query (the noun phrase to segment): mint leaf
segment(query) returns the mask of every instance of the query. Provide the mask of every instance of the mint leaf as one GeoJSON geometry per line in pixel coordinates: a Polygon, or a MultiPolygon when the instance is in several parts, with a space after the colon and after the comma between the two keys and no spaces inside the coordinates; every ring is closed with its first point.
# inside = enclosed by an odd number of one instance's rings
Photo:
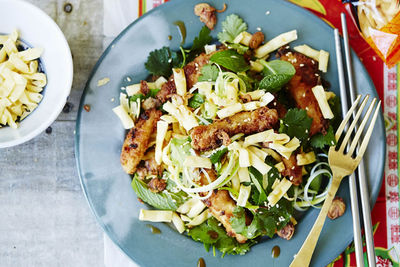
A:
{"type": "Polygon", "coordinates": [[[259,84],[259,88],[267,90],[269,92],[274,93],[280,90],[282,86],[289,82],[292,78],[296,71],[293,65],[286,61],[279,60],[275,60],[268,62],[264,60],[259,60],[264,67],[263,74],[265,75],[259,84]]]}
{"type": "Polygon", "coordinates": [[[240,72],[245,71],[250,68],[249,67],[243,56],[238,53],[234,50],[230,49],[226,50],[225,50],[217,52],[211,56],[210,61],[218,64],[221,66],[234,72],[240,72]]]}
{"type": "Polygon", "coordinates": [[[165,210],[171,210],[175,211],[178,207],[179,203],[175,202],[174,201],[172,197],[168,194],[164,192],[156,193],[153,192],[148,189],[146,184],[145,183],[141,181],[135,176],[132,181],[131,185],[133,189],[136,193],[138,197],[139,198],[148,204],[158,209],[165,210]]]}
{"type": "Polygon", "coordinates": [[[210,64],[206,64],[208,65],[204,65],[201,69],[201,74],[198,79],[199,82],[206,81],[216,81],[217,78],[219,74],[219,70],[217,66],[210,64]]]}
{"type": "Polygon", "coordinates": [[[210,34],[211,31],[205,26],[203,26],[199,33],[199,35],[193,40],[193,44],[187,57],[187,61],[192,61],[197,54],[202,52],[204,50],[204,46],[212,42],[212,38],[210,34]]]}
{"type": "Polygon", "coordinates": [[[291,138],[296,137],[301,141],[303,141],[307,139],[309,135],[309,132],[312,121],[312,118],[308,117],[306,110],[294,108],[293,109],[289,109],[285,116],[281,121],[279,132],[288,134],[291,138]]]}
{"type": "Polygon", "coordinates": [[[162,47],[161,49],[157,49],[149,53],[149,55],[145,64],[146,69],[153,75],[169,77],[172,72],[172,68],[180,66],[182,62],[182,56],[176,52],[172,51],[167,47],[162,47]]]}
{"type": "Polygon", "coordinates": [[[216,151],[212,154],[211,153],[210,160],[213,165],[214,164],[220,162],[223,156],[228,152],[228,148],[226,147],[223,148],[216,151]]]}
{"type": "Polygon", "coordinates": [[[336,145],[336,141],[334,132],[332,126],[329,126],[329,127],[326,134],[324,135],[321,133],[316,134],[311,138],[310,143],[312,147],[321,149],[325,147],[326,146],[331,146],[336,145]]]}
{"type": "Polygon", "coordinates": [[[240,34],[242,32],[247,30],[247,25],[239,16],[235,14],[230,14],[232,15],[227,16],[225,20],[222,23],[222,32],[218,33],[218,38],[221,43],[228,42],[232,43],[236,36],[240,34]]]}
{"type": "Polygon", "coordinates": [[[195,109],[199,107],[205,102],[204,97],[203,95],[199,93],[195,93],[189,100],[188,102],[188,106],[195,109]]]}

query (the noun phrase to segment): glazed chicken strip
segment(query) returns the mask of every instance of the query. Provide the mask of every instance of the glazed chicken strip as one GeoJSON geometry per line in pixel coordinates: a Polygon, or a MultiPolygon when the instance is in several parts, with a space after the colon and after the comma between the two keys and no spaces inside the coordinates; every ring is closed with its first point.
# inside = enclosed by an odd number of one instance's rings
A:
{"type": "Polygon", "coordinates": [[[145,111],[141,116],[135,127],[131,129],[127,135],[123,144],[120,160],[123,168],[126,173],[131,174],[135,173],[137,165],[139,164],[148,148],[149,140],[151,135],[156,128],[157,121],[158,121],[162,114],[161,110],[151,109],[145,111]]]}
{"type": "MultiPolygon", "coordinates": [[[[229,195],[228,191],[224,190],[215,190],[209,198],[204,200],[203,201],[209,209],[211,213],[225,228],[228,235],[235,238],[240,243],[244,243],[248,240],[246,237],[240,234],[236,234],[232,227],[229,219],[233,216],[233,212],[236,206],[235,202],[229,195]]],[[[207,173],[212,181],[216,180],[216,172],[212,169],[206,169],[207,173]]],[[[200,183],[203,185],[207,185],[208,181],[203,173],[201,173],[200,183]]]]}
{"type": "MultiPolygon", "coordinates": [[[[203,53],[198,56],[191,62],[184,66],[183,69],[185,74],[187,86],[188,89],[192,88],[195,83],[197,83],[199,77],[201,73],[201,68],[205,65],[209,63],[209,60],[212,54],[207,54],[203,53]]],[[[168,81],[162,86],[161,90],[157,93],[156,98],[163,103],[167,101],[173,94],[176,94],[176,89],[174,79],[172,74],[168,81]]]]}
{"type": "Polygon", "coordinates": [[[310,136],[320,132],[325,133],[327,125],[327,121],[323,117],[317,101],[312,91],[312,88],[320,83],[320,80],[318,68],[318,62],[316,62],[310,58],[300,53],[282,47],[278,52],[280,59],[290,62],[294,66],[297,71],[287,86],[289,93],[296,103],[297,107],[307,111],[307,115],[313,119],[310,130],[310,136]]]}
{"type": "Polygon", "coordinates": [[[264,131],[275,127],[278,121],[278,115],[276,109],[270,109],[267,107],[262,107],[252,111],[241,112],[229,117],[216,121],[209,125],[201,125],[192,129],[191,136],[192,142],[191,144],[194,149],[200,151],[205,151],[219,147],[227,140],[225,139],[241,132],[246,135],[264,131]]]}

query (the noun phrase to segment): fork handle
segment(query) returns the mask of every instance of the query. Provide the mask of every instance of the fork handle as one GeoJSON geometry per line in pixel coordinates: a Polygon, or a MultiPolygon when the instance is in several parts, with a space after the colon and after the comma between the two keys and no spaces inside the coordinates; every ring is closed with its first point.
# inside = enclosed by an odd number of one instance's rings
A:
{"type": "Polygon", "coordinates": [[[334,197],[339,187],[342,177],[337,177],[333,176],[331,187],[329,190],[326,198],[318,216],[307,238],[303,244],[299,252],[294,257],[294,259],[290,265],[290,267],[304,267],[309,266],[310,262],[318,240],[325,221],[328,212],[334,197]]]}

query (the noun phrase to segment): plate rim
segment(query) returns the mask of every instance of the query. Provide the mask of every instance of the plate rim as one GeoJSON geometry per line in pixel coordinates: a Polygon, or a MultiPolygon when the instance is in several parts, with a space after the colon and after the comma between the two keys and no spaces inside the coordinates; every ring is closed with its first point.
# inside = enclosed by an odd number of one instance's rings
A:
{"type": "MultiPolygon", "coordinates": [[[[79,110],[78,108],[75,131],[76,130],[74,146],[75,146],[75,158],[80,182],[82,190],[89,205],[92,213],[96,219],[96,221],[101,227],[103,231],[122,252],[132,261],[137,264],[141,264],[134,255],[129,254],[121,244],[119,239],[114,232],[109,229],[100,218],[96,212],[92,200],[89,199],[87,189],[81,169],[79,148],[80,142],[80,128],[81,116],[86,96],[89,90],[89,85],[98,69],[104,58],[118,41],[135,25],[146,17],[159,10],[167,8],[170,6],[179,5],[179,2],[183,2],[186,0],[173,0],[164,3],[148,11],[140,17],[136,19],[122,30],[112,41],[103,52],[92,69],[86,83],[80,99],[79,110]]],[[[296,10],[319,21],[328,31],[334,29],[328,23],[309,10],[287,1],[280,1],[280,4],[287,6],[296,10]]],[[[380,182],[376,190],[378,192],[371,191],[370,204],[372,210],[376,203],[383,181],[383,176],[385,168],[386,156],[386,145],[382,145],[382,154],[385,155],[382,169],[379,176],[380,182]]],[[[357,54],[351,47],[351,54],[360,60],[361,65],[367,74],[367,78],[368,82],[379,98],[375,85],[372,80],[369,73],[357,54]]],[[[322,260],[325,266],[333,261],[338,255],[333,255],[326,257],[326,260],[322,260]]],[[[353,241],[353,235],[350,235],[343,250],[353,241]]],[[[380,120],[384,122],[382,108],[379,114],[380,120]]],[[[386,137],[386,130],[384,126],[381,130],[382,135],[386,137]]],[[[344,182],[349,182],[346,178],[344,182]]],[[[343,40],[342,35],[339,39],[343,40]]]]}

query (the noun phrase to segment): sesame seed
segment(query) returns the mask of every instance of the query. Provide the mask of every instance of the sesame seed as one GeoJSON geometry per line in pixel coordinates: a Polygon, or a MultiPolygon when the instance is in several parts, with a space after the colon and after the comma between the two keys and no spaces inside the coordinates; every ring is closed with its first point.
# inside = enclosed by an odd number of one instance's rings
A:
{"type": "Polygon", "coordinates": [[[318,73],[314,73],[316,74],[314,75],[318,77],[320,75],[318,73]]]}
{"type": "Polygon", "coordinates": [[[315,61],[313,60],[311,60],[312,64],[315,64],[315,61]]]}
{"type": "Polygon", "coordinates": [[[171,63],[172,62],[172,58],[170,58],[169,60],[168,58],[168,63],[171,63]]]}
{"type": "Polygon", "coordinates": [[[305,65],[302,63],[298,65],[301,67],[303,67],[305,65]]]}
{"type": "Polygon", "coordinates": [[[269,15],[270,13],[270,11],[266,11],[266,13],[264,14],[269,15]]]}
{"type": "Polygon", "coordinates": [[[256,27],[257,31],[261,31],[262,30],[261,27],[257,27],[257,29],[256,27]]]}
{"type": "Polygon", "coordinates": [[[131,78],[129,77],[128,77],[125,79],[129,82],[131,82],[131,78]]]}

